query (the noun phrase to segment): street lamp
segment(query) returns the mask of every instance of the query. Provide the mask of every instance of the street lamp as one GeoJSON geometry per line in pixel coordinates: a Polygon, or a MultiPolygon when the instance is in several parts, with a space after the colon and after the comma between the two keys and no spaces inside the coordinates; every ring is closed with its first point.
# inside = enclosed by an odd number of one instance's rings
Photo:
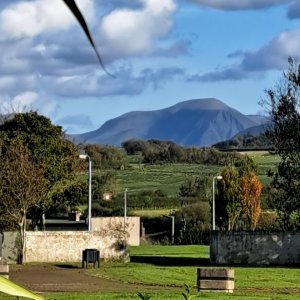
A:
{"type": "Polygon", "coordinates": [[[171,243],[174,244],[175,228],[175,216],[173,215],[163,215],[166,216],[164,217],[171,218],[172,223],[171,226],[171,243]]]}
{"type": "Polygon", "coordinates": [[[212,229],[214,232],[215,228],[215,180],[221,180],[224,178],[221,176],[217,176],[213,177],[212,194],[212,229]]]}
{"type": "Polygon", "coordinates": [[[126,231],[126,227],[127,211],[127,188],[125,188],[124,195],[124,231],[126,231]]]}
{"type": "Polygon", "coordinates": [[[79,157],[81,159],[88,159],[89,163],[89,173],[88,190],[88,231],[91,231],[91,215],[92,197],[92,162],[90,158],[87,154],[80,154],[79,157]]]}

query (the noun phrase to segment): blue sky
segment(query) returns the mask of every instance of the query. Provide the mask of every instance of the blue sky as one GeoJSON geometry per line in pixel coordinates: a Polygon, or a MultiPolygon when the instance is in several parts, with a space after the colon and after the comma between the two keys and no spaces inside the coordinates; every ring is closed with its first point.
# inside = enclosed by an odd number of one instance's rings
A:
{"type": "Polygon", "coordinates": [[[79,133],[97,129],[107,120],[133,110],[153,110],[168,107],[184,100],[202,98],[218,98],[228,105],[246,114],[264,113],[258,103],[265,94],[264,89],[274,87],[287,65],[288,55],[300,60],[300,1],[290,0],[126,0],[76,0],[85,16],[106,68],[114,77],[108,76],[101,68],[85,36],[72,15],[61,0],[0,0],[0,107],[2,114],[12,111],[36,110],[49,117],[56,124],[62,125],[68,133],[79,133]]]}

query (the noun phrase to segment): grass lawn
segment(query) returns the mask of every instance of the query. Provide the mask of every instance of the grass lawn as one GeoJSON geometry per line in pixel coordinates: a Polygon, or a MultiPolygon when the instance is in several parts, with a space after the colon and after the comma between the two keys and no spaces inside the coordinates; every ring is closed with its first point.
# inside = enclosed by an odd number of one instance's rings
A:
{"type": "MultiPolygon", "coordinates": [[[[170,287],[183,287],[184,283],[194,287],[194,292],[196,295],[196,271],[197,267],[210,267],[208,259],[210,249],[206,246],[142,246],[140,247],[132,247],[131,252],[132,261],[129,265],[117,264],[112,264],[104,265],[102,270],[95,271],[99,276],[103,276],[133,283],[142,283],[148,285],[166,286],[166,290],[170,287]]],[[[206,293],[204,298],[213,299],[228,299],[241,297],[244,299],[300,299],[300,268],[278,267],[253,267],[243,266],[238,267],[234,266],[236,290],[233,295],[215,294],[206,293]]]]}
{"type": "MultiPolygon", "coordinates": [[[[152,299],[184,299],[181,294],[184,290],[184,283],[188,284],[193,287],[192,291],[193,299],[244,299],[248,300],[253,299],[271,299],[275,300],[284,299],[300,299],[300,268],[278,267],[232,267],[235,271],[235,280],[236,288],[233,294],[215,293],[198,293],[196,290],[196,273],[197,267],[211,267],[208,260],[209,250],[208,246],[141,246],[131,248],[131,256],[132,262],[127,264],[115,263],[106,263],[102,264],[100,269],[96,269],[92,270],[94,275],[107,278],[113,278],[125,282],[137,284],[141,284],[141,288],[137,292],[150,295],[152,299]]],[[[85,299],[140,299],[136,294],[127,294],[125,293],[121,295],[117,294],[96,295],[84,296],[85,299]]],[[[70,298],[66,295],[56,295],[57,298],[48,298],[51,299],[81,299],[74,295],[68,295],[75,298],[70,298]]]]}
{"type": "MultiPolygon", "coordinates": [[[[198,267],[211,267],[208,259],[209,251],[209,247],[205,246],[149,246],[131,247],[131,262],[126,264],[113,262],[107,263],[101,263],[100,269],[90,269],[89,271],[95,276],[111,279],[128,283],[128,285],[136,284],[136,293],[125,291],[121,293],[55,293],[46,295],[47,299],[77,300],[82,299],[92,300],[93,299],[141,299],[137,294],[139,291],[143,295],[149,294],[152,299],[184,299],[181,294],[184,290],[184,283],[189,284],[192,288],[193,299],[244,299],[249,300],[256,299],[261,300],[268,299],[272,300],[295,299],[300,299],[300,269],[295,267],[267,267],[231,266],[235,271],[235,290],[233,294],[219,293],[198,293],[196,289],[196,272],[198,267]]],[[[1,300],[15,299],[16,298],[0,296],[1,300]]]]}

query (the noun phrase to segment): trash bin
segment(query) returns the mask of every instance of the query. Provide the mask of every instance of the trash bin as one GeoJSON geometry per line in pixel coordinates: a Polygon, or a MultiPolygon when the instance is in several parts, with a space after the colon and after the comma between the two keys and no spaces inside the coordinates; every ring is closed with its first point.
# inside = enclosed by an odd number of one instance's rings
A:
{"type": "Polygon", "coordinates": [[[84,249],[82,253],[82,268],[84,268],[84,266],[88,267],[88,263],[93,263],[93,267],[95,267],[96,263],[98,264],[98,269],[100,266],[100,251],[96,249],[84,249]]]}

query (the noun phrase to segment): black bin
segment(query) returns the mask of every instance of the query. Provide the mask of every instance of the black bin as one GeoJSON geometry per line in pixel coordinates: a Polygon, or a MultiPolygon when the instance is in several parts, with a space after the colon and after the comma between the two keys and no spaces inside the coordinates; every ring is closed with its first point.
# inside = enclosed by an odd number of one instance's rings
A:
{"type": "Polygon", "coordinates": [[[84,249],[82,253],[82,267],[83,269],[85,264],[87,269],[88,265],[88,263],[93,263],[94,268],[97,262],[98,266],[99,269],[100,264],[100,251],[96,249],[84,249]]]}

